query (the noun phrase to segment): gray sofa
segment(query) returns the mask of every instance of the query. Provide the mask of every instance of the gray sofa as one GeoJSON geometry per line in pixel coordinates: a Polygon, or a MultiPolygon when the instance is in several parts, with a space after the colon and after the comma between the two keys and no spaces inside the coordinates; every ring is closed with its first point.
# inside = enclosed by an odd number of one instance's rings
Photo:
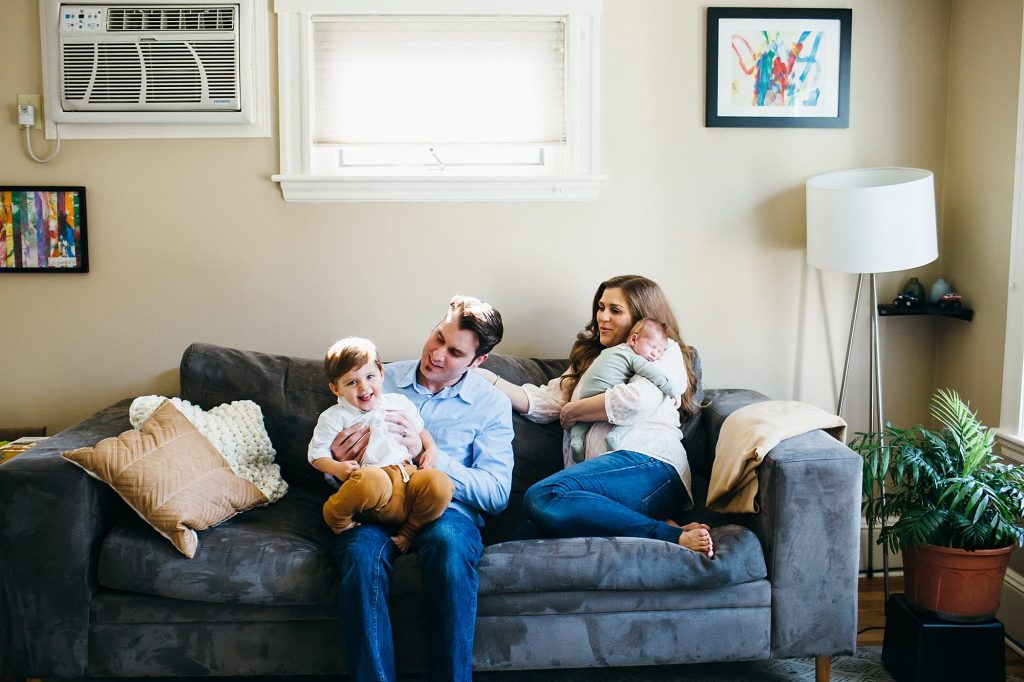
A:
{"type": "MultiPolygon", "coordinates": [[[[237,399],[258,401],[290,492],[278,503],[246,512],[201,533],[197,556],[187,560],[133,514],[114,492],[59,456],[63,450],[89,445],[129,428],[126,398],[0,466],[0,668],[5,676],[34,677],[248,676],[344,673],[335,613],[336,571],[323,545],[328,532],[319,515],[327,491],[319,475],[306,462],[305,449],[318,413],[335,400],[326,389],[320,361],[248,352],[196,342],[185,351],[180,366],[180,397],[207,408],[237,399]]],[[[513,495],[507,510],[487,522],[481,572],[475,659],[476,670],[640,665],[792,657],[819,657],[821,677],[827,678],[827,657],[855,649],[861,459],[820,430],[782,443],[767,456],[759,470],[759,514],[724,517],[705,511],[702,502],[719,429],[727,414],[765,396],[745,390],[703,390],[701,414],[685,425],[684,440],[694,471],[696,507],[678,520],[704,520],[714,526],[715,561],[660,541],[620,537],[511,541],[527,486],[561,467],[559,425],[537,425],[515,416],[513,495]]],[[[426,661],[419,600],[412,597],[421,590],[415,554],[400,559],[392,588],[399,671],[422,671],[426,661]]],[[[539,383],[559,374],[566,363],[492,355],[486,366],[511,381],[539,383]]]]}

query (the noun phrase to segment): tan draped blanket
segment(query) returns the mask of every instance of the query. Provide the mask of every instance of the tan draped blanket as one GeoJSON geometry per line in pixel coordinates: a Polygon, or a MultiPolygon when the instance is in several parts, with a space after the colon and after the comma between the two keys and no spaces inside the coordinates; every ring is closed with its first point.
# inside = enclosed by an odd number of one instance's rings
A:
{"type": "Polygon", "coordinates": [[[765,401],[743,407],[726,417],[718,439],[707,499],[707,508],[718,512],[741,513],[753,513],[759,511],[755,502],[757,490],[757,468],[767,453],[783,440],[821,428],[845,444],[846,424],[842,418],[815,406],[795,401],[765,401]]]}

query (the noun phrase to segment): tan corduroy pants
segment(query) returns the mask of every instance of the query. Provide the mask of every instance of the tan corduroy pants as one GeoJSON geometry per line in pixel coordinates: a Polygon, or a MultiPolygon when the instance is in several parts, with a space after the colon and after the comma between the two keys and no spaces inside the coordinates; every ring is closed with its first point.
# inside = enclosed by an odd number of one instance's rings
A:
{"type": "Polygon", "coordinates": [[[366,520],[383,524],[399,526],[395,542],[403,552],[408,550],[413,538],[424,525],[440,517],[451,501],[455,487],[446,474],[436,469],[418,469],[407,463],[382,467],[366,467],[355,471],[323,505],[323,518],[336,534],[351,526],[354,516],[359,515],[366,520]],[[408,480],[403,476],[403,466],[408,480]]]}

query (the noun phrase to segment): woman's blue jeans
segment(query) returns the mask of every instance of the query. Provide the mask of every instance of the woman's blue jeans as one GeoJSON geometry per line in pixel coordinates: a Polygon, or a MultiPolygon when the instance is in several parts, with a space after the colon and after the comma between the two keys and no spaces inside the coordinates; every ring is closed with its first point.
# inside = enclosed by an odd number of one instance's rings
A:
{"type": "Polygon", "coordinates": [[[682,509],[687,496],[677,472],[672,466],[643,454],[624,450],[618,450],[564,469],[532,485],[525,494],[524,507],[527,518],[543,535],[558,537],[611,536],[661,539],[673,543],[678,541],[680,529],[662,521],[675,515],[682,509]]]}
{"type": "MultiPolygon", "coordinates": [[[[457,510],[448,508],[440,518],[424,527],[417,536],[418,558],[422,573],[425,626],[430,656],[430,680],[450,682],[471,682],[473,639],[477,607],[478,561],[483,549],[480,532],[473,521],[457,510]]],[[[395,678],[394,653],[388,601],[394,564],[400,554],[390,539],[393,529],[375,524],[363,524],[335,536],[330,548],[339,570],[338,610],[342,641],[350,680],[357,682],[392,682],[395,678]]]]}

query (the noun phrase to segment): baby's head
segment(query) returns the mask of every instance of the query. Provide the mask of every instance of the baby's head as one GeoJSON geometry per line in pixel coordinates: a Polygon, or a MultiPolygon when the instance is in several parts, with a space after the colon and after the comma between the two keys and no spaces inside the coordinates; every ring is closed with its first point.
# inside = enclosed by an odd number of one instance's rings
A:
{"type": "Polygon", "coordinates": [[[630,331],[627,343],[636,354],[650,361],[655,361],[663,354],[667,347],[668,337],[665,326],[658,321],[645,317],[637,322],[630,331]]]}
{"type": "Polygon", "coordinates": [[[331,346],[324,359],[324,369],[332,393],[359,410],[368,411],[374,407],[382,392],[383,366],[376,348],[367,338],[348,337],[340,340],[331,346]]]}

